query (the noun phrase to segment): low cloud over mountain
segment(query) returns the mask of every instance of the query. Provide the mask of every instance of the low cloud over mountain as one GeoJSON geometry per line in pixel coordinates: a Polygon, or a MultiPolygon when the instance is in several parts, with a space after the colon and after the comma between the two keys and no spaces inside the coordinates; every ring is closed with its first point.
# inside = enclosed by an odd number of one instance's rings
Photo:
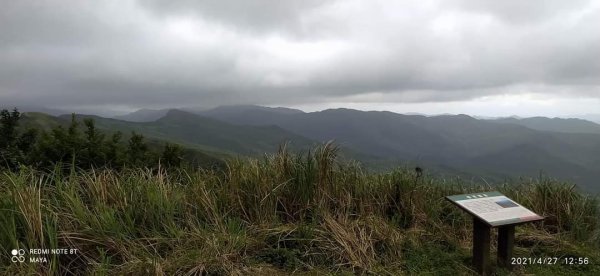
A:
{"type": "Polygon", "coordinates": [[[0,19],[0,102],[97,110],[124,111],[139,107],[160,108],[175,106],[209,106],[250,103],[308,107],[352,104],[356,108],[383,109],[395,103],[412,103],[413,111],[438,113],[430,103],[447,102],[460,103],[467,113],[477,111],[478,100],[487,98],[512,97],[520,109],[547,107],[548,112],[572,112],[583,101],[588,102],[578,114],[591,113],[600,105],[600,78],[597,73],[600,68],[600,30],[595,23],[600,13],[600,5],[592,1],[401,1],[206,1],[79,1],[65,5],[58,1],[3,1],[0,19]]]}

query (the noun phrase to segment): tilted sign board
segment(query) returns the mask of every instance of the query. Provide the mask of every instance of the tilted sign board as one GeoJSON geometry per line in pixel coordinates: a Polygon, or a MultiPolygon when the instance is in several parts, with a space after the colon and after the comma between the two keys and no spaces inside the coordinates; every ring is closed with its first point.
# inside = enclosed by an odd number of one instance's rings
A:
{"type": "Polygon", "coordinates": [[[468,194],[449,196],[446,198],[480,220],[493,227],[512,224],[518,224],[533,221],[541,220],[544,218],[524,207],[498,192],[484,192],[482,193],[468,194]]]}
{"type": "Polygon", "coordinates": [[[484,192],[478,193],[448,196],[445,198],[473,216],[473,264],[478,272],[483,275],[487,275],[491,273],[490,259],[491,227],[498,227],[498,244],[497,242],[498,256],[497,260],[499,265],[511,269],[511,263],[514,241],[515,226],[522,223],[542,220],[545,219],[498,192],[484,192]]]}

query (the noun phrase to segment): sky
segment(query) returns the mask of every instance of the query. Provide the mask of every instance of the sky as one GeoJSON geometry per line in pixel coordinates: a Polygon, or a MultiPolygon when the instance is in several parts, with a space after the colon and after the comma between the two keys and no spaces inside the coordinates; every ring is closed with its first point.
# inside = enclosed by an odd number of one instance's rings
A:
{"type": "Polygon", "coordinates": [[[60,1],[0,0],[0,104],[31,105],[104,114],[123,113],[141,108],[199,107],[206,108],[222,105],[249,104],[292,107],[310,111],[341,107],[369,110],[388,110],[403,113],[415,112],[428,114],[459,113],[481,116],[571,116],[600,113],[600,30],[597,26],[600,15],[600,2],[577,0],[505,0],[383,1],[271,0],[237,1],[233,0],[197,1],[144,0],[60,1]]]}

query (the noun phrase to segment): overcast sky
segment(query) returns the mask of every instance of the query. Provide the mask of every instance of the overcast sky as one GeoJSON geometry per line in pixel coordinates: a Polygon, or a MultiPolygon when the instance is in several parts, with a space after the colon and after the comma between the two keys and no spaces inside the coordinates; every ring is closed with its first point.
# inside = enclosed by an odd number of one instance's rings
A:
{"type": "Polygon", "coordinates": [[[520,115],[564,116],[600,112],[600,1],[533,0],[347,1],[216,0],[212,1],[130,0],[100,1],[56,1],[0,0],[0,104],[39,105],[49,107],[120,113],[139,108],[153,108],[247,104],[295,107],[310,111],[336,107],[403,112],[440,113],[461,113],[492,116],[520,115]]]}

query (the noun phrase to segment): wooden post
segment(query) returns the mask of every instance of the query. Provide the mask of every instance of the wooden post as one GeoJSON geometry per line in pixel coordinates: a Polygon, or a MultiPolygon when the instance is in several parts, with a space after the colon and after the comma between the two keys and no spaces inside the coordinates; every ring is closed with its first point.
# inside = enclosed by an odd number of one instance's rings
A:
{"type": "Polygon", "coordinates": [[[489,275],[491,271],[490,260],[490,237],[491,227],[486,224],[479,219],[474,217],[473,220],[473,264],[479,274],[484,275],[489,275]]]}
{"type": "Polygon", "coordinates": [[[481,275],[491,275],[490,251],[491,227],[499,227],[497,260],[500,267],[512,268],[511,262],[514,244],[515,226],[527,222],[541,221],[545,218],[534,213],[528,209],[520,205],[498,192],[497,191],[488,192],[447,196],[446,199],[468,213],[473,217],[473,257],[472,261],[475,269],[481,275]],[[496,214],[488,214],[488,206],[496,206],[496,214]],[[502,212],[506,208],[511,208],[512,212],[502,212]]]}
{"type": "Polygon", "coordinates": [[[498,228],[498,247],[497,258],[499,267],[504,267],[510,269],[512,268],[511,261],[513,251],[515,230],[515,225],[505,225],[498,228]]]}

